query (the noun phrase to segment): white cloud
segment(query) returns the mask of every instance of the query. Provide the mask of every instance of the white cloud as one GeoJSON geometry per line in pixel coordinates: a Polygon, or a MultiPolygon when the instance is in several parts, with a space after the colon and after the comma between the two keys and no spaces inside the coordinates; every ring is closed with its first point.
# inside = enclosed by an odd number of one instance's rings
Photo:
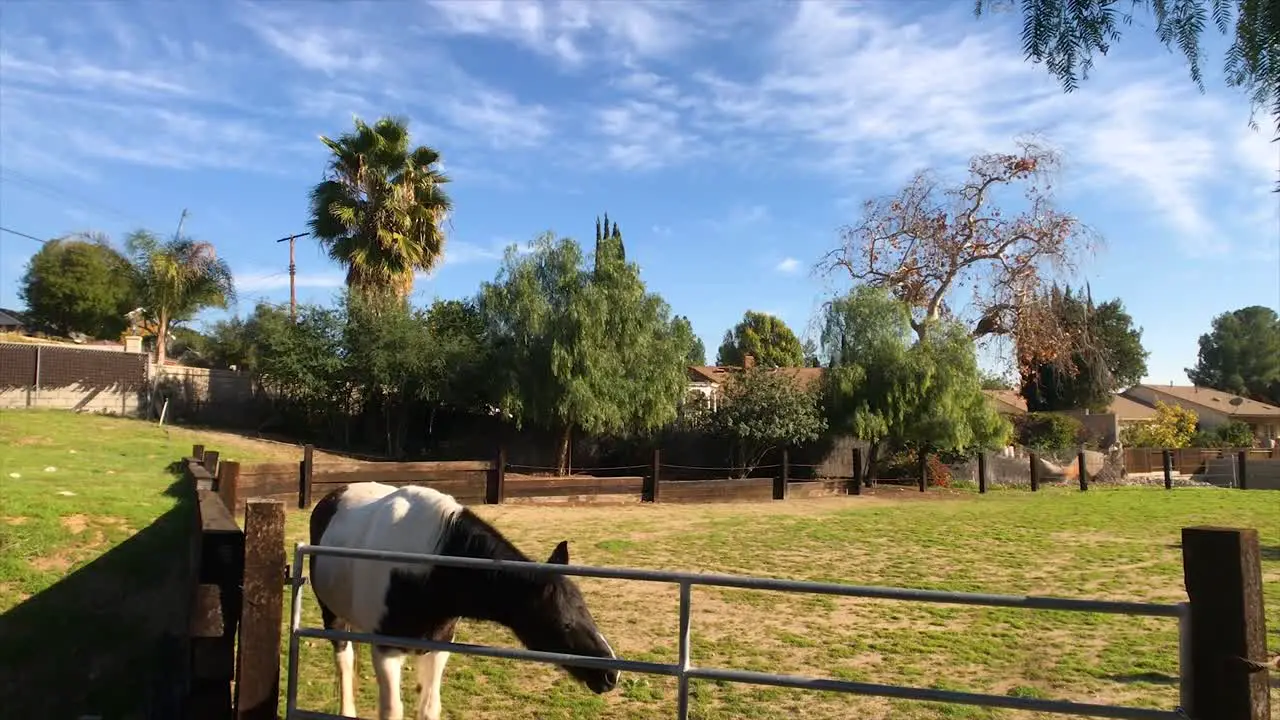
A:
{"type": "Polygon", "coordinates": [[[704,151],[697,137],[682,130],[678,112],[650,102],[632,99],[596,111],[596,129],[604,141],[606,158],[616,167],[627,170],[648,170],[681,163],[701,155],[704,151]]]}
{"type": "Polygon", "coordinates": [[[787,257],[780,261],[774,268],[779,272],[785,274],[795,274],[799,272],[802,263],[797,259],[793,257],[787,257]]]}
{"type": "Polygon", "coordinates": [[[487,137],[493,147],[501,149],[516,147],[536,147],[551,134],[550,111],[540,104],[524,105],[511,95],[505,92],[484,88],[479,88],[465,97],[454,97],[444,98],[440,109],[445,118],[458,127],[487,137]]]}
{"type": "Polygon", "coordinates": [[[243,25],[277,52],[304,68],[321,72],[333,77],[352,72],[373,72],[382,69],[386,61],[373,39],[348,25],[322,24],[307,21],[306,16],[282,11],[277,7],[245,4],[241,19],[243,25]]]}

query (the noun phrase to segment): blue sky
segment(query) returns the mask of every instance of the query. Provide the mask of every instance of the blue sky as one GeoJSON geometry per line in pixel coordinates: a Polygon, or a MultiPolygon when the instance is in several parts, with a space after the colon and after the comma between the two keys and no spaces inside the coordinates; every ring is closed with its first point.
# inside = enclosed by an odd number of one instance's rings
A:
{"type": "MultiPolygon", "coordinates": [[[[495,273],[502,248],[550,230],[590,243],[598,213],[617,220],[649,286],[691,319],[713,358],[720,337],[748,308],[778,314],[802,335],[823,297],[848,285],[813,275],[814,261],[839,241],[839,227],[856,222],[863,199],[894,192],[921,166],[961,173],[976,152],[1012,150],[1017,136],[1035,132],[1065,153],[1057,201],[1102,235],[1105,245],[1083,263],[1075,282],[1090,281],[1095,297],[1121,297],[1144,332],[1152,382],[1181,382],[1213,315],[1249,304],[1280,306],[1280,197],[1270,193],[1280,165],[1280,146],[1270,142],[1271,119],[1260,116],[1261,133],[1249,129],[1247,99],[1220,83],[1223,40],[1211,30],[1204,95],[1189,80],[1184,60],[1157,44],[1142,17],[1078,92],[1066,95],[1044,69],[1022,60],[1017,16],[972,17],[972,2],[659,2],[531,3],[517,2],[293,2],[6,3],[0,30],[0,225],[44,238],[92,228],[118,239],[139,226],[170,234],[186,207],[185,232],[215,243],[237,274],[242,313],[258,299],[288,300],[287,248],[274,239],[306,229],[307,191],[325,169],[325,150],[316,136],[346,131],[353,115],[405,114],[416,139],[442,151],[455,205],[443,267],[416,282],[416,300],[468,296],[495,273]]],[[[300,302],[329,302],[343,273],[305,238],[298,251],[300,302]]],[[[5,233],[0,236],[0,306],[17,307],[17,279],[38,243],[5,233]]]]}

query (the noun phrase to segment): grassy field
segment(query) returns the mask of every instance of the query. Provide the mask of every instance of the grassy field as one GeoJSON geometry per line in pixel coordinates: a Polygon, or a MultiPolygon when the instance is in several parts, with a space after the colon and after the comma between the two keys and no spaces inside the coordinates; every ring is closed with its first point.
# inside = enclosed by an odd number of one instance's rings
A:
{"type": "MultiPolygon", "coordinates": [[[[532,556],[542,558],[560,539],[568,538],[574,563],[739,573],[864,584],[1174,602],[1185,600],[1179,548],[1180,527],[1203,523],[1257,527],[1268,547],[1264,566],[1271,646],[1280,651],[1280,498],[1273,493],[1205,489],[1095,488],[1086,494],[1060,489],[941,499],[836,498],[729,506],[536,507],[508,506],[478,508],[532,556]]],[[[1026,696],[1173,708],[1178,703],[1176,620],[844,599],[724,589],[694,588],[693,652],[694,664],[1026,696]]],[[[674,708],[674,680],[627,675],[619,692],[595,697],[557,670],[533,664],[453,656],[443,682],[446,718],[646,718],[670,716],[674,708]]],[[[1032,718],[1037,714],[697,682],[692,716],[706,720],[741,718],[1032,718]]],[[[628,658],[675,663],[679,599],[673,585],[586,579],[581,581],[596,618],[618,653],[628,658]]],[[[300,706],[336,712],[334,674],[329,644],[304,640],[300,706]]],[[[464,622],[458,641],[515,646],[514,636],[495,626],[464,622]]],[[[361,648],[359,704],[367,718],[376,707],[376,688],[365,648],[361,648]]],[[[291,540],[305,540],[305,514],[290,516],[291,540]]],[[[318,610],[308,589],[305,624],[319,626],[318,610]]],[[[405,702],[416,699],[412,670],[405,668],[405,702]]]]}
{"type": "MultiPolygon", "coordinates": [[[[743,505],[590,507],[506,506],[477,508],[536,558],[567,537],[575,563],[743,573],[870,584],[1167,601],[1183,600],[1178,529],[1199,522],[1257,527],[1263,535],[1270,644],[1280,650],[1280,499],[1273,493],[1215,489],[1093,488],[1086,494],[1060,489],[927,496],[838,498],[743,505]]],[[[164,560],[191,518],[171,490],[176,478],[166,466],[201,442],[243,462],[297,459],[297,448],[217,433],[158,428],[144,422],[49,411],[0,412],[0,667],[0,704],[6,716],[64,718],[92,711],[111,719],[136,717],[150,659],[148,638],[173,621],[171,573],[164,560]]],[[[1172,621],[839,599],[757,592],[695,589],[693,635],[695,664],[1014,694],[1171,707],[1176,703],[1176,630],[1172,621]]],[[[448,718],[651,718],[673,713],[674,682],[628,675],[618,692],[594,697],[554,669],[531,664],[453,656],[445,677],[445,711],[448,718]]],[[[785,717],[828,718],[1025,718],[1030,714],[695,682],[694,716],[706,720],[785,717]]],[[[618,652],[628,658],[675,662],[677,595],[672,585],[582,580],[592,610],[618,652]]],[[[302,707],[336,710],[332,662],[328,643],[303,642],[302,707]]],[[[515,645],[506,630],[464,622],[459,640],[515,645]]],[[[367,648],[361,648],[360,708],[368,718],[376,705],[367,648]]],[[[290,513],[290,541],[305,539],[306,515],[290,513]]],[[[306,624],[319,625],[318,611],[308,588],[306,624]]],[[[406,668],[405,700],[415,700],[411,668],[406,668]]]]}
{"type": "Polygon", "coordinates": [[[169,556],[174,545],[183,542],[192,517],[172,489],[177,478],[166,467],[202,441],[237,459],[249,461],[287,460],[300,456],[296,447],[222,434],[160,427],[137,420],[40,410],[0,412],[0,668],[0,705],[9,717],[76,718],[80,712],[102,712],[104,718],[130,718],[144,693],[151,645],[146,640],[174,621],[169,556]]]}

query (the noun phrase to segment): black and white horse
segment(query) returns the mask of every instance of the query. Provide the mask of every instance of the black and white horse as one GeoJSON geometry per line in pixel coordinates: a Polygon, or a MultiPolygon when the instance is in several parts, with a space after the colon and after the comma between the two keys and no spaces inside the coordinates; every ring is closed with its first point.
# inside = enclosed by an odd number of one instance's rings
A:
{"type": "MultiPolygon", "coordinates": [[[[615,657],[610,645],[597,628],[577,585],[567,576],[510,569],[482,570],[312,555],[309,578],[320,605],[325,628],[451,642],[459,618],[493,621],[510,628],[522,644],[533,650],[609,658],[615,657]]],[[[313,509],[310,520],[310,543],[317,545],[523,561],[530,560],[494,528],[450,496],[420,485],[398,487],[367,482],[345,485],[327,494],[313,509]]],[[[371,650],[379,692],[379,720],[399,720],[404,716],[399,687],[405,650],[376,644],[371,650]]],[[[448,652],[421,652],[416,667],[421,688],[416,717],[420,720],[439,720],[441,711],[440,687],[448,652]]],[[[355,717],[354,682],[355,650],[350,642],[334,642],[342,716],[355,717]]],[[[596,693],[607,693],[617,685],[618,671],[567,667],[563,669],[596,693]]],[[[560,542],[546,562],[568,564],[567,542],[560,542]]]]}

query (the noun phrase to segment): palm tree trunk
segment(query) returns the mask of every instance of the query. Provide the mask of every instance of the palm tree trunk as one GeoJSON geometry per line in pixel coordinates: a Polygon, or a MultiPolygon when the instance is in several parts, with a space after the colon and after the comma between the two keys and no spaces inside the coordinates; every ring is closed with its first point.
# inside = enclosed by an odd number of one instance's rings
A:
{"type": "Polygon", "coordinates": [[[162,368],[164,367],[167,357],[168,323],[168,315],[166,311],[160,310],[157,334],[157,365],[162,368]]]}

